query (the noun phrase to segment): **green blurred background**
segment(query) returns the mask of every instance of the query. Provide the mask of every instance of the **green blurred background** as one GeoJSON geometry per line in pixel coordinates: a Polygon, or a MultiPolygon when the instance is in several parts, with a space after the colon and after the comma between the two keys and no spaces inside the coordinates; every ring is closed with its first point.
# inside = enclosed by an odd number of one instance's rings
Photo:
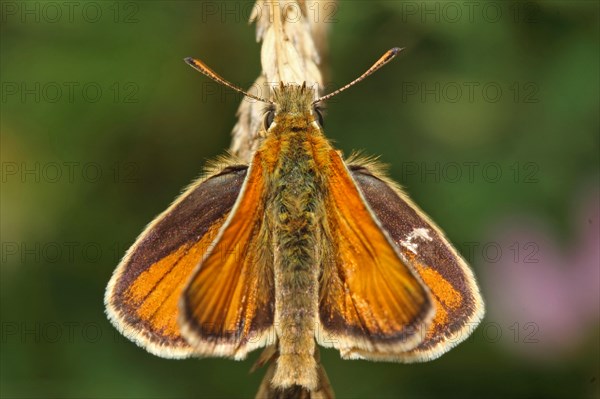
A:
{"type": "MultiPolygon", "coordinates": [[[[457,2],[343,1],[329,6],[326,18],[330,32],[328,71],[336,87],[358,76],[385,50],[396,45],[407,48],[396,61],[329,104],[324,130],[346,154],[355,148],[378,154],[419,205],[437,222],[473,266],[489,310],[482,324],[467,341],[434,362],[410,365],[341,360],[334,350],[322,350],[323,362],[339,398],[390,397],[511,397],[584,398],[599,397],[599,235],[598,231],[599,97],[599,11],[598,2],[457,2]]],[[[207,79],[182,63],[185,56],[199,57],[229,80],[248,87],[261,70],[254,28],[246,23],[251,3],[185,1],[1,2],[1,154],[2,158],[1,375],[1,397],[165,398],[254,396],[263,372],[247,374],[257,351],[245,362],[216,359],[167,360],[152,356],[120,336],[107,321],[103,311],[103,292],[115,265],[145,224],[162,211],[185,185],[199,175],[206,160],[222,153],[229,145],[239,99],[226,91],[206,92],[207,79]]]]}

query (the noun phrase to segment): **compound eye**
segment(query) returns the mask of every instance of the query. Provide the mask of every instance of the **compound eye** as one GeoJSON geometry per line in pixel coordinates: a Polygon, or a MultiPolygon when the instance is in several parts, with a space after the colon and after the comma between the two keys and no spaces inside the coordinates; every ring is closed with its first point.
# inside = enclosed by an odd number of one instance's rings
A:
{"type": "Polygon", "coordinates": [[[273,110],[269,110],[265,115],[264,120],[264,124],[265,130],[268,130],[273,123],[275,114],[275,111],[273,110]]]}
{"type": "Polygon", "coordinates": [[[322,113],[320,108],[316,107],[314,109],[315,114],[316,112],[318,122],[321,127],[324,127],[324,121],[322,113]]]}

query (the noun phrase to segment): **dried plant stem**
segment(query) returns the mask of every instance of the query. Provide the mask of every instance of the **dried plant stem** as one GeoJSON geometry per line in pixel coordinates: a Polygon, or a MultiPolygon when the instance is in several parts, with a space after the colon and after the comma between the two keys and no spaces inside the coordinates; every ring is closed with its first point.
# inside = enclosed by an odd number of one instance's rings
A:
{"type": "MultiPolygon", "coordinates": [[[[327,29],[325,21],[320,19],[317,15],[325,15],[324,7],[331,6],[331,1],[315,0],[257,0],[250,21],[256,23],[257,40],[262,41],[261,54],[262,71],[251,90],[253,94],[264,97],[270,97],[271,87],[277,85],[281,82],[311,85],[318,88],[319,94],[323,87],[322,68],[321,60],[325,58],[324,52],[327,48],[327,29]]],[[[268,364],[267,370],[256,397],[262,399],[329,399],[334,397],[326,372],[320,363],[318,349],[315,355],[318,366],[319,384],[316,390],[308,391],[298,386],[283,390],[275,389],[271,386],[278,354],[276,346],[267,347],[254,366],[252,370],[268,364]]],[[[249,161],[258,144],[265,104],[244,99],[238,110],[238,121],[233,129],[230,151],[242,160],[249,161]]]]}
{"type": "MultiPolygon", "coordinates": [[[[256,36],[258,41],[262,41],[261,54],[262,71],[249,92],[269,98],[271,88],[280,82],[312,85],[321,90],[323,86],[322,72],[324,55],[318,52],[327,48],[326,43],[327,28],[325,22],[316,16],[325,14],[314,11],[325,6],[325,0],[256,0],[250,21],[256,23],[256,36]]],[[[249,161],[258,144],[258,134],[262,125],[262,119],[264,112],[264,104],[244,99],[238,109],[238,121],[233,129],[230,151],[241,159],[249,161]]],[[[327,5],[331,6],[330,0],[327,5]]]]}
{"type": "Polygon", "coordinates": [[[324,367],[320,364],[320,358],[318,348],[315,354],[317,360],[319,384],[315,390],[311,391],[306,390],[301,387],[297,386],[282,390],[273,389],[271,385],[271,381],[274,376],[277,356],[277,350],[275,346],[271,346],[266,348],[252,368],[251,372],[267,364],[269,365],[256,395],[256,399],[333,399],[335,396],[324,367]]]}

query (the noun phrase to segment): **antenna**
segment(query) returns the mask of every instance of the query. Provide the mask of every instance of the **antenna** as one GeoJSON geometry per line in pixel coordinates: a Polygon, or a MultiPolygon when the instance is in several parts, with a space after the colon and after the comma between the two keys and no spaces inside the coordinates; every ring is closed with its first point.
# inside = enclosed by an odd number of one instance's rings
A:
{"type": "Polygon", "coordinates": [[[193,67],[195,69],[217,82],[226,86],[253,99],[263,102],[271,104],[275,104],[273,101],[258,97],[249,93],[237,86],[229,82],[223,78],[211,69],[205,64],[201,61],[195,59],[191,57],[188,57],[184,59],[186,63],[193,67]]]}
{"type": "Polygon", "coordinates": [[[357,78],[353,81],[329,94],[321,97],[314,101],[313,104],[326,100],[344,91],[367,77],[379,69],[390,61],[397,56],[398,53],[404,49],[396,47],[389,50],[381,57],[365,72],[361,76],[357,78]]]}

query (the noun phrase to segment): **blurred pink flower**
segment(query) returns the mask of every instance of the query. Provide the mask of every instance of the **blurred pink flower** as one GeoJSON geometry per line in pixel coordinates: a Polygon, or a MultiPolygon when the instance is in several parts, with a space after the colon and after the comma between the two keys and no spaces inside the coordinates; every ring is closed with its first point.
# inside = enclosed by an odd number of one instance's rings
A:
{"type": "Polygon", "coordinates": [[[578,203],[574,215],[573,241],[560,245],[553,231],[538,221],[513,218],[498,225],[493,230],[492,239],[503,252],[498,262],[479,266],[479,273],[489,316],[488,321],[498,323],[504,335],[501,341],[519,352],[541,360],[553,358],[557,359],[576,349],[581,349],[581,344],[592,332],[597,331],[600,312],[600,194],[595,190],[578,203]]]}

